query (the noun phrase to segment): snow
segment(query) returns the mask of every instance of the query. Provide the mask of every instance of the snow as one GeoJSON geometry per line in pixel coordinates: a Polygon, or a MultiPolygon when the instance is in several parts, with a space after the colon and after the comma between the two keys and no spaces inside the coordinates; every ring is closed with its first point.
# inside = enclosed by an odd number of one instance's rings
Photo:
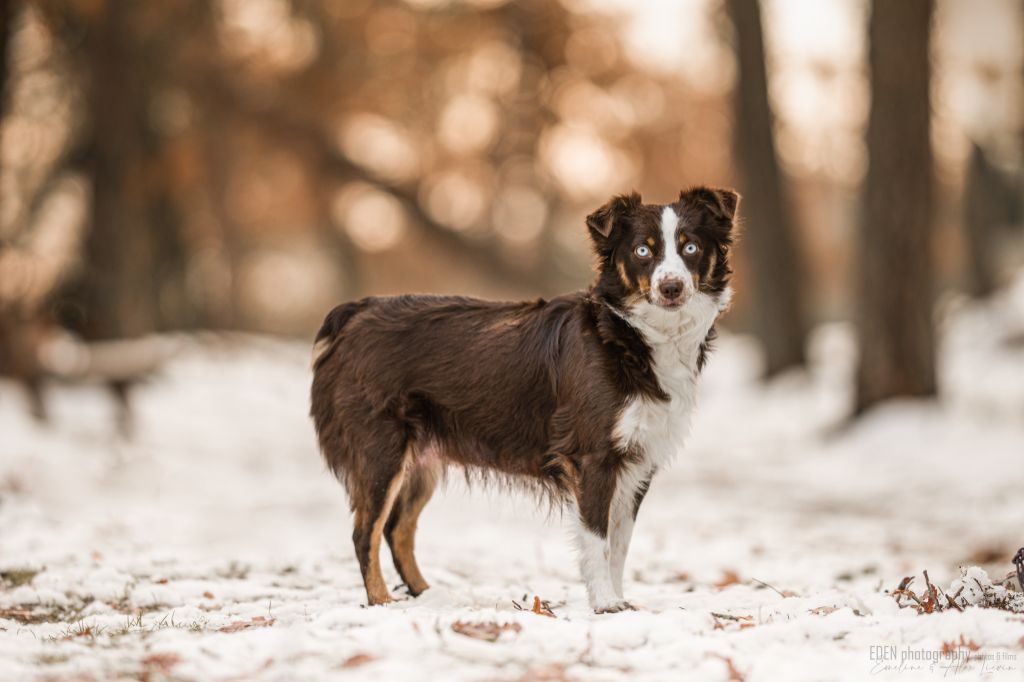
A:
{"type": "Polygon", "coordinates": [[[1020,592],[1010,592],[1005,586],[993,584],[986,571],[977,566],[961,567],[961,576],[952,582],[947,592],[962,595],[956,600],[961,606],[972,605],[997,606],[1016,613],[1024,613],[1024,595],[1020,592]]]}
{"type": "MultiPolygon", "coordinates": [[[[174,360],[136,395],[138,430],[132,442],[116,437],[114,404],[96,387],[52,388],[53,425],[44,429],[30,419],[16,385],[0,385],[0,679],[317,679],[341,675],[353,680],[604,680],[729,679],[732,669],[745,680],[930,679],[951,676],[1024,679],[1024,615],[984,607],[922,615],[889,596],[903,577],[928,570],[933,584],[953,587],[981,551],[998,550],[984,580],[1001,580],[1024,536],[1021,496],[1024,473],[1024,288],[1023,277],[1010,291],[984,306],[951,299],[942,308],[941,402],[891,404],[847,426],[853,353],[849,328],[832,324],[814,333],[812,370],[759,385],[757,347],[745,337],[724,335],[705,373],[689,445],[671,468],[656,478],[638,519],[626,570],[625,595],[640,610],[599,616],[590,612],[569,541],[569,519],[495,489],[466,490],[457,475],[424,511],[417,544],[420,564],[433,587],[419,598],[368,609],[351,545],[351,525],[342,489],[323,469],[308,417],[308,345],[253,337],[181,337],[174,360]],[[530,612],[535,594],[550,604],[554,618],[530,612]]],[[[399,584],[385,550],[386,579],[399,584]]]]}

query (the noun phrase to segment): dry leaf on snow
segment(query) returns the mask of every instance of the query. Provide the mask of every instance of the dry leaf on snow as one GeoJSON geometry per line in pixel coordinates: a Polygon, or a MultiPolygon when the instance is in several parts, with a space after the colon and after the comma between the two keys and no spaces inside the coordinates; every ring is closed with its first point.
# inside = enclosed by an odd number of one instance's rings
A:
{"type": "Polygon", "coordinates": [[[451,625],[452,630],[460,634],[471,638],[485,641],[494,642],[500,637],[503,632],[511,631],[517,633],[521,631],[521,626],[517,623],[512,623],[500,624],[493,622],[471,622],[457,621],[451,625]]]}
{"type": "Polygon", "coordinates": [[[728,679],[731,682],[744,682],[745,678],[738,670],[731,659],[722,655],[713,653],[708,655],[709,658],[717,658],[723,661],[726,666],[728,674],[728,679]]]}
{"type": "Polygon", "coordinates": [[[535,595],[531,612],[538,615],[542,615],[554,618],[555,614],[545,605],[543,605],[539,597],[535,595]]]}
{"type": "Polygon", "coordinates": [[[219,629],[220,632],[232,633],[247,629],[259,627],[271,627],[277,620],[273,618],[266,618],[262,616],[256,616],[247,621],[235,621],[219,629]]]}
{"type": "Polygon", "coordinates": [[[181,657],[174,653],[153,653],[142,659],[142,664],[147,668],[155,668],[160,670],[165,673],[182,661],[181,657]]]}
{"type": "Polygon", "coordinates": [[[356,654],[346,659],[341,666],[343,668],[354,668],[362,666],[376,660],[376,657],[363,653],[356,654]]]}
{"type": "Polygon", "coordinates": [[[733,622],[737,624],[739,630],[755,627],[752,616],[746,615],[735,616],[730,614],[717,613],[713,612],[711,614],[715,620],[713,630],[725,630],[725,622],[733,622]]]}
{"type": "Polygon", "coordinates": [[[742,582],[738,574],[734,571],[730,570],[725,570],[722,577],[715,585],[717,588],[722,589],[742,582]]]}
{"type": "Polygon", "coordinates": [[[944,642],[941,649],[942,653],[946,654],[951,653],[961,648],[965,648],[971,651],[977,651],[980,647],[977,643],[970,639],[966,639],[962,633],[957,641],[944,642]]]}

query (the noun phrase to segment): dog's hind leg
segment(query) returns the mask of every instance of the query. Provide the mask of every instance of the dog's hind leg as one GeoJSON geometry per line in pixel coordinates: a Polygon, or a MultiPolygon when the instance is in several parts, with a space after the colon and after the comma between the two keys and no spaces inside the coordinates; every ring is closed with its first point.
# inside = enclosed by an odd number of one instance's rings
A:
{"type": "Polygon", "coordinates": [[[437,476],[435,470],[425,466],[410,468],[384,529],[384,535],[390,547],[395,566],[410,594],[415,598],[430,586],[423,577],[418,566],[414,553],[415,535],[417,528],[418,517],[431,497],[436,484],[437,476]]]}
{"type": "Polygon", "coordinates": [[[381,536],[394,504],[402,488],[407,466],[408,452],[404,447],[379,451],[372,460],[364,460],[364,473],[361,480],[355,481],[349,486],[355,513],[353,540],[365,586],[369,605],[376,605],[390,602],[391,598],[381,571],[379,552],[381,536]]]}

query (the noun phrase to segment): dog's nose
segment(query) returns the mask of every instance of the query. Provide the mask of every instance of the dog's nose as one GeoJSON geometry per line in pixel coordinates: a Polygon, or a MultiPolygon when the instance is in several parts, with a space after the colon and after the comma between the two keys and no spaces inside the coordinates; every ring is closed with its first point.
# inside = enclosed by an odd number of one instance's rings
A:
{"type": "Polygon", "coordinates": [[[664,300],[671,302],[677,301],[683,295],[683,284],[681,280],[675,279],[669,279],[662,282],[658,288],[660,294],[664,300]]]}

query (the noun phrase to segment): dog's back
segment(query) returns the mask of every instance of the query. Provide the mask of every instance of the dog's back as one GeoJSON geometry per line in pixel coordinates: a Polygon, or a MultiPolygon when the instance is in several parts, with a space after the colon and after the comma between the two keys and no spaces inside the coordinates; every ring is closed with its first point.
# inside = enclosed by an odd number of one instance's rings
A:
{"type": "Polygon", "coordinates": [[[429,450],[442,450],[447,461],[515,474],[536,475],[535,458],[548,447],[548,422],[554,409],[558,358],[563,327],[575,324],[576,302],[568,299],[522,303],[496,303],[456,297],[403,296],[369,299],[340,306],[329,314],[319,335],[312,394],[312,411],[324,455],[333,472],[351,486],[348,475],[360,467],[359,458],[407,457],[425,458],[429,450]],[[366,452],[367,439],[389,441],[376,451],[366,452]]]}

